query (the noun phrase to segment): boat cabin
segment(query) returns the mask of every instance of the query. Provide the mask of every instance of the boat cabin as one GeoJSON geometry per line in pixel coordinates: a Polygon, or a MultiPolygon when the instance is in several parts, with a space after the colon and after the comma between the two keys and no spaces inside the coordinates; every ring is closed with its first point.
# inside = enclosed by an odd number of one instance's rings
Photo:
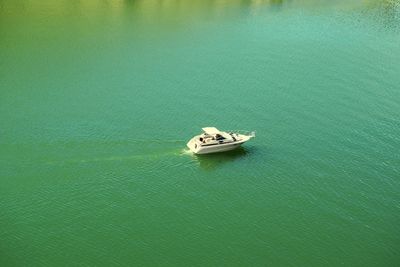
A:
{"type": "Polygon", "coordinates": [[[199,140],[201,143],[201,145],[209,145],[227,143],[236,141],[236,139],[233,134],[231,134],[224,132],[218,130],[217,128],[213,127],[204,127],[206,128],[202,128],[204,132],[201,136],[200,134],[199,140]]]}

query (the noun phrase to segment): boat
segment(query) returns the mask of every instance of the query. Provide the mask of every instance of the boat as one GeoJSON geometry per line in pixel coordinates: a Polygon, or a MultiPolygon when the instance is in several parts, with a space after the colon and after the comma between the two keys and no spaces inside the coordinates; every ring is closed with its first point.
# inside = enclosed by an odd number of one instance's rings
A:
{"type": "Polygon", "coordinates": [[[202,134],[195,136],[187,143],[187,147],[195,154],[205,154],[229,151],[239,147],[246,142],[255,136],[255,132],[233,131],[221,131],[214,127],[202,127],[203,132],[202,134]]]}

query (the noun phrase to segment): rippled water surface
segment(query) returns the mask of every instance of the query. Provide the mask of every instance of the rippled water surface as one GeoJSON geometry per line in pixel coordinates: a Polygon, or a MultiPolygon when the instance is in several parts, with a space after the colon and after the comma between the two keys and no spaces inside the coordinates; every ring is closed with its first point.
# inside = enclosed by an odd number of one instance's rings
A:
{"type": "Polygon", "coordinates": [[[0,266],[399,266],[400,259],[400,2],[395,0],[314,1],[310,0],[250,1],[194,1],[118,0],[102,1],[2,0],[0,4],[0,266]],[[215,126],[222,129],[257,130],[257,137],[236,152],[196,157],[187,151],[184,144],[204,126],[215,126]]]}

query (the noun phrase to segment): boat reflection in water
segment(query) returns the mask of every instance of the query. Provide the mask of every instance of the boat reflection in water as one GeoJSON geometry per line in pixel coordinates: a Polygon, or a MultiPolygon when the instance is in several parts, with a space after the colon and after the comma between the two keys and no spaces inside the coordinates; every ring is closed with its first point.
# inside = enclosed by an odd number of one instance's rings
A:
{"type": "Polygon", "coordinates": [[[223,166],[223,165],[237,161],[243,160],[245,158],[250,154],[248,148],[238,147],[240,148],[234,149],[236,150],[229,151],[222,153],[209,154],[205,155],[200,155],[192,154],[193,160],[197,162],[202,169],[207,170],[211,170],[216,169],[223,166]]]}

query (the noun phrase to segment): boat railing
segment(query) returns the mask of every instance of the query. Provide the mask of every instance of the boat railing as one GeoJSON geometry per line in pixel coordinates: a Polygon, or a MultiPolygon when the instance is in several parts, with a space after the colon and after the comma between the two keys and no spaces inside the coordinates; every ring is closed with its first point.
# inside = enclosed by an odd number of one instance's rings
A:
{"type": "Polygon", "coordinates": [[[229,133],[235,133],[244,135],[254,137],[256,136],[256,131],[240,130],[232,130],[230,131],[226,131],[229,133]]]}

